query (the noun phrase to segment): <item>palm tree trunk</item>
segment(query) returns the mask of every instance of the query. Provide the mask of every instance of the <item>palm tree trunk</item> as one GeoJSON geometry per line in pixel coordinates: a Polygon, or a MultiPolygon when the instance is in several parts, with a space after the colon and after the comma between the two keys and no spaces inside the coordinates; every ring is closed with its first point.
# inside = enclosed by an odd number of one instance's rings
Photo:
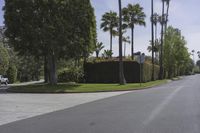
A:
{"type": "Polygon", "coordinates": [[[112,35],[113,37],[112,32],[112,28],[110,31],[110,51],[112,51],[112,35]]]}
{"type": "Polygon", "coordinates": [[[134,26],[132,26],[131,31],[131,55],[133,61],[134,59],[134,26]]]}
{"type": "Polygon", "coordinates": [[[119,81],[120,85],[122,85],[126,84],[126,81],[124,75],[124,70],[122,56],[122,13],[121,4],[121,0],[118,0],[119,6],[119,81]]]}
{"type": "Polygon", "coordinates": [[[100,57],[99,56],[99,52],[96,51],[96,58],[100,57]]]}
{"type": "Polygon", "coordinates": [[[162,1],[162,16],[161,29],[161,49],[160,62],[160,66],[159,79],[161,79],[162,81],[163,77],[163,44],[164,30],[164,21],[163,23],[164,17],[164,9],[165,11],[164,1],[162,1]]]}
{"type": "Polygon", "coordinates": [[[167,29],[168,24],[168,20],[169,8],[169,2],[167,5],[167,11],[166,16],[167,14],[166,19],[167,19],[165,25],[165,34],[167,29]]]}
{"type": "Polygon", "coordinates": [[[158,41],[159,41],[157,37],[157,22],[155,25],[155,39],[154,43],[155,41],[154,46],[157,45],[156,47],[157,49],[156,53],[154,50],[155,55],[155,59],[158,60],[159,60],[159,54],[158,56],[160,49],[159,51],[159,46],[158,41]]]}
{"type": "Polygon", "coordinates": [[[48,61],[47,57],[48,58],[46,54],[44,57],[44,76],[45,82],[44,80],[45,83],[49,83],[49,72],[48,61]]]}
{"type": "Polygon", "coordinates": [[[126,41],[124,44],[124,59],[126,56],[126,41]]]}
{"type": "Polygon", "coordinates": [[[152,38],[152,63],[153,67],[152,65],[152,71],[151,80],[154,81],[154,30],[153,17],[154,8],[153,4],[153,0],[151,0],[151,20],[152,18],[151,24],[152,38]]]}
{"type": "Polygon", "coordinates": [[[57,84],[57,80],[56,69],[56,61],[55,57],[56,59],[54,51],[52,50],[49,55],[48,59],[49,61],[48,60],[49,64],[49,66],[50,72],[49,70],[50,78],[49,77],[50,82],[48,82],[52,85],[53,85],[57,84]]]}
{"type": "Polygon", "coordinates": [[[157,23],[155,26],[155,40],[157,40],[157,23]]]}

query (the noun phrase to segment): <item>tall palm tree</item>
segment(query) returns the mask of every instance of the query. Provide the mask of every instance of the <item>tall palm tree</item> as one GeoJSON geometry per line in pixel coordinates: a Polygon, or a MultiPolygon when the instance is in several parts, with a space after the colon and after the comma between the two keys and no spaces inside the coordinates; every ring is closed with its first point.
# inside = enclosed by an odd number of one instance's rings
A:
{"type": "Polygon", "coordinates": [[[123,9],[122,11],[123,15],[123,19],[124,23],[128,26],[126,27],[131,29],[131,54],[133,60],[134,58],[134,31],[135,25],[146,26],[145,19],[146,16],[144,12],[143,11],[143,6],[142,8],[139,4],[131,5],[133,4],[128,4],[128,6],[124,8],[123,9]]]}
{"type": "Polygon", "coordinates": [[[169,6],[170,0],[161,0],[162,2],[162,15],[158,18],[160,18],[161,28],[161,47],[160,51],[161,49],[160,54],[160,71],[159,78],[162,79],[163,79],[163,50],[164,36],[164,32],[166,33],[167,28],[168,16],[169,10],[169,6]],[[167,10],[165,14],[165,11],[165,2],[167,6],[167,10]]]}
{"type": "Polygon", "coordinates": [[[154,13],[153,15],[154,11],[154,2],[155,1],[151,0],[151,28],[152,38],[151,42],[152,46],[152,66],[153,64],[152,71],[151,80],[154,81],[154,26],[153,17],[154,13]]]}
{"type": "Polygon", "coordinates": [[[119,81],[120,85],[122,85],[126,84],[126,81],[124,75],[124,70],[122,56],[122,5],[121,0],[118,0],[119,8],[119,81]]]}
{"type": "Polygon", "coordinates": [[[101,21],[102,21],[100,28],[103,29],[104,32],[109,32],[110,34],[110,49],[112,52],[112,39],[113,37],[116,33],[117,32],[116,29],[118,26],[118,17],[116,12],[110,11],[111,12],[106,12],[102,17],[101,21]]]}
{"type": "Polygon", "coordinates": [[[167,9],[166,14],[166,20],[165,27],[165,31],[166,33],[167,26],[168,22],[167,24],[168,20],[169,12],[170,0],[164,0],[162,1],[166,2],[167,9]]]}
{"type": "Polygon", "coordinates": [[[155,14],[154,12],[153,17],[152,19],[154,20],[152,20],[155,27],[155,42],[158,38],[157,37],[157,32],[159,19],[159,16],[156,12],[155,14]]]}
{"type": "MultiPolygon", "coordinates": [[[[157,57],[157,55],[158,51],[156,50],[158,50],[156,44],[157,46],[158,41],[157,36],[157,27],[158,19],[159,15],[157,13],[153,13],[153,9],[152,11],[152,19],[151,17],[152,21],[151,19],[152,23],[152,40],[151,44],[152,42],[152,47],[154,47],[152,51],[152,65],[153,63],[152,72],[152,80],[154,80],[154,70],[155,58],[154,57],[158,58],[157,57]],[[154,29],[155,31],[155,36],[154,33],[154,29]]],[[[152,9],[153,7],[153,0],[152,2],[152,9]]]]}
{"type": "Polygon", "coordinates": [[[128,36],[126,37],[122,37],[122,41],[124,42],[124,57],[126,57],[126,45],[127,43],[130,44],[130,37],[128,36]]]}
{"type": "Polygon", "coordinates": [[[96,57],[97,59],[99,56],[100,51],[104,48],[104,47],[102,42],[98,42],[95,47],[96,57]]]}
{"type": "MultiPolygon", "coordinates": [[[[153,50],[155,54],[155,59],[158,60],[159,60],[158,57],[159,57],[160,47],[160,43],[157,39],[157,41],[155,41],[155,44],[153,50]]],[[[152,41],[150,41],[150,44],[147,49],[149,51],[147,52],[152,52],[152,43],[151,45],[152,41]]]]}

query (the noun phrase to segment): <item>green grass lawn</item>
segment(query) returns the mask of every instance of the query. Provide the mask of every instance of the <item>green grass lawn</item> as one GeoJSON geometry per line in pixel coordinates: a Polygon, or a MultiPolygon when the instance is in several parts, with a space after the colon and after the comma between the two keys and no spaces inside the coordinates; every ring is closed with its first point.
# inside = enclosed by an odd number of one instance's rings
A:
{"type": "Polygon", "coordinates": [[[124,85],[114,84],[75,84],[71,83],[60,84],[52,86],[47,84],[39,84],[20,86],[14,86],[8,89],[9,92],[13,92],[32,93],[76,93],[93,92],[97,92],[116,91],[120,91],[133,90],[144,89],[162,84],[167,83],[167,80],[158,80],[156,81],[155,81],[144,83],[142,83],[141,87],[139,83],[133,83],[124,85]]]}

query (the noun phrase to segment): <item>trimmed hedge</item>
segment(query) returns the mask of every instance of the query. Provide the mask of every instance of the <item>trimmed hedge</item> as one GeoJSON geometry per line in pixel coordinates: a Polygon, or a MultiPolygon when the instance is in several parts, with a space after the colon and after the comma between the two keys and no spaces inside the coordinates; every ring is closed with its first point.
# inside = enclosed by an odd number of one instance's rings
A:
{"type": "MultiPolygon", "coordinates": [[[[119,81],[119,62],[117,61],[107,61],[103,62],[95,62],[97,63],[90,62],[86,63],[84,67],[85,81],[87,83],[118,83],[119,81]]],[[[140,64],[136,62],[132,61],[124,61],[124,73],[127,83],[136,83],[140,82],[140,64]]],[[[146,82],[151,81],[152,67],[152,65],[147,63],[143,63],[145,64],[141,65],[142,73],[142,82],[146,82]]],[[[155,79],[158,79],[159,71],[159,66],[156,66],[155,64],[155,79]]]]}

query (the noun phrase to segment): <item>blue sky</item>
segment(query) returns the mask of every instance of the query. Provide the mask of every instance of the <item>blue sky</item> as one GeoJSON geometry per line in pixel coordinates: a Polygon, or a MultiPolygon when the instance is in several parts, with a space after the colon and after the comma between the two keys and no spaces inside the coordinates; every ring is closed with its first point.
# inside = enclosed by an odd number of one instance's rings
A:
{"type": "MultiPolygon", "coordinates": [[[[170,6],[169,19],[169,25],[173,25],[172,26],[180,29],[185,37],[187,41],[189,50],[195,49],[196,51],[200,50],[200,44],[199,46],[200,40],[200,15],[197,14],[200,12],[199,4],[200,6],[200,0],[171,0],[170,6]]],[[[129,3],[140,3],[143,8],[144,6],[144,11],[147,15],[146,22],[147,23],[146,27],[138,27],[138,25],[135,29],[135,51],[142,51],[146,53],[147,55],[151,54],[147,52],[147,48],[149,44],[149,41],[151,38],[150,18],[150,0],[122,0],[122,3],[124,7],[129,3]]],[[[110,10],[119,12],[118,11],[118,0],[91,0],[93,7],[95,8],[95,12],[97,20],[98,41],[103,42],[105,46],[105,49],[109,49],[109,33],[105,33],[100,30],[101,16],[106,12],[110,11],[110,10]]],[[[155,11],[159,13],[160,15],[161,11],[161,0],[154,0],[155,2],[155,11]]],[[[118,55],[118,39],[116,36],[113,43],[114,55],[118,55]]],[[[3,25],[3,11],[0,11],[0,25],[3,25]]],[[[4,4],[4,0],[0,0],[0,6],[1,10],[4,4]]],[[[130,46],[127,47],[127,52],[125,53],[129,54],[130,52],[130,46]]],[[[129,31],[126,35],[130,35],[129,31]]]]}

